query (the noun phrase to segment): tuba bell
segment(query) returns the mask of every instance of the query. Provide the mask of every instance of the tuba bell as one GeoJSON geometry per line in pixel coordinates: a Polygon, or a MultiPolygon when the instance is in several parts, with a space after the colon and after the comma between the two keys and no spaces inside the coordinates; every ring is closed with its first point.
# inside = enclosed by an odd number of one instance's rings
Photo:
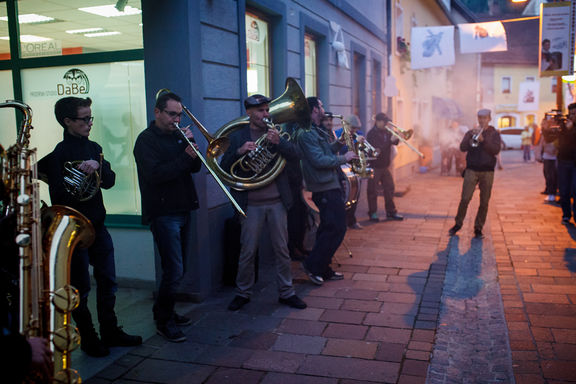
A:
{"type": "MultiPolygon", "coordinates": [[[[239,163],[230,170],[223,170],[215,157],[208,153],[206,157],[209,166],[225,184],[234,189],[242,191],[261,188],[272,182],[281,172],[285,166],[286,160],[276,153],[272,154],[264,147],[260,151],[263,155],[255,154],[246,157],[253,157],[254,161],[245,157],[241,163],[239,163]],[[238,170],[247,170],[248,174],[235,171],[238,170]]],[[[310,125],[310,113],[306,97],[297,82],[292,78],[286,78],[286,88],[283,94],[270,102],[270,121],[266,124],[273,129],[278,129],[280,134],[285,137],[288,133],[279,128],[279,124],[296,122],[304,126],[310,125]]],[[[249,125],[249,116],[243,116],[229,122],[216,131],[214,138],[228,137],[235,132],[249,125]]],[[[260,147],[267,145],[264,139],[259,140],[260,147]]]]}

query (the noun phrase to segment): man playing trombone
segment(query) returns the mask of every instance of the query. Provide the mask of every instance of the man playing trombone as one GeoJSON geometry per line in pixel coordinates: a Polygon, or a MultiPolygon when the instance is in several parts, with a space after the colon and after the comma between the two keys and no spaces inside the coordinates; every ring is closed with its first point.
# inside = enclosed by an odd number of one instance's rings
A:
{"type": "Polygon", "coordinates": [[[479,128],[468,131],[465,135],[460,144],[460,151],[467,152],[466,159],[466,168],[464,172],[464,177],[461,196],[457,214],[455,218],[455,225],[449,230],[449,234],[453,236],[461,229],[465,218],[468,206],[472,198],[476,185],[478,185],[480,190],[480,203],[475,220],[474,227],[474,236],[479,239],[483,238],[483,227],[486,220],[494,176],[494,170],[497,161],[496,157],[500,151],[501,147],[501,140],[499,132],[492,126],[489,123],[491,119],[491,111],[488,109],[482,109],[477,112],[479,128]]]}
{"type": "Polygon", "coordinates": [[[375,117],[375,126],[368,132],[367,139],[378,151],[378,155],[375,160],[370,161],[370,167],[374,169],[374,177],[368,180],[367,193],[369,216],[370,221],[377,222],[379,221],[377,210],[377,187],[380,182],[383,187],[386,215],[388,220],[403,220],[403,217],[397,214],[397,210],[393,200],[395,188],[393,177],[390,171],[392,145],[398,145],[399,139],[393,135],[386,127],[390,120],[386,114],[382,113],[378,113],[375,117]]]}
{"type": "MultiPolygon", "coordinates": [[[[246,217],[241,217],[241,248],[236,279],[237,293],[227,308],[232,311],[239,310],[250,301],[255,281],[255,260],[261,234],[265,226],[268,228],[273,251],[276,259],[276,281],[279,294],[279,302],[294,308],[303,309],[308,305],[295,294],[292,282],[291,261],[288,246],[287,212],[291,207],[296,196],[292,196],[287,171],[283,170],[269,183],[255,189],[239,191],[232,190],[233,196],[246,213],[246,217]]],[[[278,154],[288,161],[297,161],[297,154],[294,145],[280,134],[278,129],[270,124],[270,105],[271,99],[262,95],[256,94],[247,98],[244,103],[249,120],[249,125],[231,135],[230,146],[223,156],[220,164],[221,168],[232,173],[231,169],[238,167],[240,172],[244,165],[250,166],[251,160],[255,169],[261,165],[257,155],[259,150],[278,154]]],[[[241,176],[249,177],[249,173],[241,176]]],[[[265,170],[273,164],[268,164],[265,170]]]]}
{"type": "Polygon", "coordinates": [[[202,164],[194,149],[181,135],[193,141],[193,136],[189,128],[179,128],[183,108],[180,97],[173,93],[167,92],[158,96],[154,110],[155,119],[137,138],[134,149],[134,156],[136,161],[142,205],[142,218],[144,224],[149,224],[161,261],[162,273],[157,295],[153,308],[158,334],[172,342],[180,342],[187,339],[178,326],[189,325],[192,321],[184,316],[177,314],[174,310],[177,289],[185,273],[187,245],[192,224],[192,211],[197,209],[199,205],[194,183],[191,173],[199,172],[202,164]]]}

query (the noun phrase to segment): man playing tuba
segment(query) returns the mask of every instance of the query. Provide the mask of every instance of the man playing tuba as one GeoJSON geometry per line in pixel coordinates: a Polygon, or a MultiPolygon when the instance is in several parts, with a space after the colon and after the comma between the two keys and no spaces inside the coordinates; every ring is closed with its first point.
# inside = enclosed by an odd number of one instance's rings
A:
{"type": "MultiPolygon", "coordinates": [[[[232,190],[233,196],[246,213],[246,217],[241,217],[241,248],[236,279],[237,293],[227,309],[237,311],[249,302],[255,280],[255,257],[261,233],[265,225],[269,229],[272,246],[276,259],[276,279],[280,303],[299,309],[306,308],[306,303],[296,295],[292,284],[291,261],[288,249],[287,212],[293,204],[293,200],[286,171],[284,170],[273,180],[261,188],[240,191],[232,190]]],[[[250,123],[230,136],[230,146],[223,156],[220,166],[224,170],[231,173],[231,168],[241,159],[245,159],[247,168],[261,168],[261,160],[256,154],[263,150],[273,155],[277,154],[288,160],[297,160],[297,155],[294,145],[283,137],[275,127],[270,127],[267,121],[270,117],[270,98],[257,94],[247,97],[244,103],[250,123]],[[260,164],[250,164],[252,158],[260,164]]],[[[272,161],[262,171],[272,166],[272,161]]]]}
{"type": "MultiPolygon", "coordinates": [[[[112,239],[104,223],[106,213],[100,188],[109,189],[115,185],[115,174],[112,170],[109,162],[103,159],[101,146],[88,138],[94,122],[91,112],[92,99],[88,98],[66,97],[57,101],[55,105],[55,117],[64,129],[63,139],[52,152],[39,163],[39,171],[47,176],[52,204],[69,206],[81,212],[91,221],[96,233],[95,241],[88,249],[75,249],[71,262],[71,285],[78,289],[80,296],[79,306],[71,313],[81,337],[81,349],[90,356],[101,357],[108,355],[111,346],[134,346],[142,343],[142,337],[126,334],[118,325],[115,310],[116,293],[117,288],[115,272],[114,251],[112,239]],[[96,332],[88,306],[88,296],[90,289],[90,279],[89,268],[91,264],[94,269],[94,276],[97,286],[97,299],[98,319],[100,327],[100,338],[96,332]],[[86,196],[68,182],[70,175],[67,175],[66,167],[73,167],[75,171],[97,184],[88,186],[93,192],[86,196]],[[91,177],[96,171],[100,176],[96,178],[91,177]]],[[[80,185],[85,180],[79,180],[80,185]]]]}

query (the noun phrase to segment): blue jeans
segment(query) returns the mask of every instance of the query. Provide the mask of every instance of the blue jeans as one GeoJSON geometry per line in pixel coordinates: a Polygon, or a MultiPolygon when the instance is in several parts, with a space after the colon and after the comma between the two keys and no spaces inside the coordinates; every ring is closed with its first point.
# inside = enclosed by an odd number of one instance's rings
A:
{"type": "Polygon", "coordinates": [[[573,212],[576,218],[576,206],[574,190],[575,190],[574,182],[576,182],[576,177],[573,176],[576,169],[573,161],[558,160],[557,167],[558,165],[558,188],[560,199],[560,203],[562,211],[562,217],[570,219],[573,212]]]}
{"type": "Polygon", "coordinates": [[[153,309],[154,317],[158,325],[164,325],[174,317],[175,295],[186,270],[185,257],[191,222],[191,212],[186,213],[168,215],[157,217],[151,220],[151,229],[156,246],[157,246],[160,258],[162,271],[161,278],[158,288],[158,294],[153,309]]]}
{"type": "Polygon", "coordinates": [[[104,225],[95,226],[95,240],[89,248],[83,249],[76,248],[71,259],[71,285],[78,289],[80,297],[79,306],[71,313],[80,333],[93,328],[92,318],[88,306],[88,298],[91,287],[89,265],[93,265],[93,273],[96,284],[96,296],[98,320],[101,328],[112,328],[118,325],[114,308],[116,300],[117,283],[116,282],[114,252],[112,238],[104,225]]]}
{"type": "Polygon", "coordinates": [[[312,194],[312,198],[319,210],[320,218],[320,222],[316,234],[316,240],[313,248],[309,255],[304,262],[306,269],[312,274],[323,277],[329,277],[332,273],[330,266],[334,253],[336,252],[343,240],[346,232],[346,211],[342,189],[327,190],[329,191],[315,192],[312,194]]]}

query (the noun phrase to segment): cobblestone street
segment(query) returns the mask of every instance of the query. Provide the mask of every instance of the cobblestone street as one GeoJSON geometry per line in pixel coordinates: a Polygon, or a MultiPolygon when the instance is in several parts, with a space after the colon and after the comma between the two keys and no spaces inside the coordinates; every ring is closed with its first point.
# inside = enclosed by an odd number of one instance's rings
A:
{"type": "MultiPolygon", "coordinates": [[[[344,273],[345,280],[326,282],[321,288],[309,282],[297,262],[293,266],[296,290],[309,306],[304,311],[278,305],[276,289],[267,272],[272,266],[270,260],[262,260],[260,279],[251,302],[238,312],[225,309],[235,293],[226,287],[203,303],[181,306],[195,322],[184,329],[188,339],[185,343],[170,343],[154,333],[151,310],[120,314],[120,318],[140,316],[126,321],[146,324],[147,338],[143,346],[135,348],[116,348],[108,360],[81,357],[75,366],[88,384],[119,383],[359,384],[364,383],[484,383],[555,384],[576,382],[576,228],[561,225],[560,206],[546,203],[540,192],[544,187],[541,163],[523,163],[521,151],[503,152],[504,170],[497,171],[483,240],[473,239],[473,222],[478,204],[478,192],[474,195],[464,226],[456,237],[446,235],[453,224],[463,179],[456,175],[439,177],[439,169],[398,182],[396,204],[405,221],[368,222],[364,189],[356,215],[364,230],[349,230],[335,260],[335,269],[344,273]],[[109,366],[92,373],[89,366],[103,361],[109,366]]],[[[384,217],[383,198],[379,197],[380,216],[384,217]]]]}

